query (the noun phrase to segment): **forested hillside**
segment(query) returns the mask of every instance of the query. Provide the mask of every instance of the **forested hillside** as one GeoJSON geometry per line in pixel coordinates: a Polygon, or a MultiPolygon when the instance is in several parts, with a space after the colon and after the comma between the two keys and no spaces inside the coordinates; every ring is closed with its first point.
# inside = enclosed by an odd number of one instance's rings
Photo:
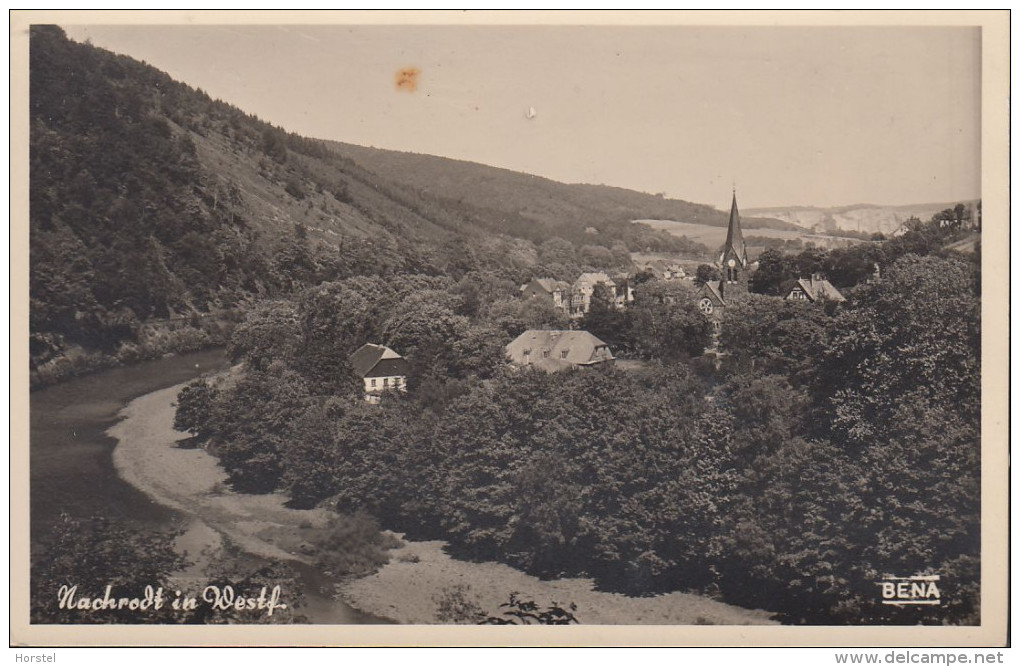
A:
{"type": "MultiPolygon", "coordinates": [[[[412,188],[433,193],[459,205],[468,205],[481,210],[480,222],[491,225],[495,229],[507,229],[507,224],[517,236],[539,240],[550,230],[575,242],[585,242],[593,235],[617,238],[626,233],[626,222],[643,218],[673,220],[722,227],[728,225],[728,213],[705,205],[604,185],[558,183],[542,177],[458,160],[337,143],[331,143],[339,153],[376,172],[388,174],[412,188]]],[[[742,225],[748,229],[764,227],[794,230],[802,229],[795,224],[771,218],[749,216],[742,219],[742,225]]]]}
{"type": "Polygon", "coordinates": [[[141,62],[67,39],[58,26],[35,26],[30,39],[30,147],[31,345],[33,382],[47,382],[89,368],[222,341],[236,309],[254,300],[283,295],[320,282],[360,275],[419,273],[459,278],[480,272],[503,280],[522,281],[537,273],[567,278],[584,269],[627,268],[630,250],[680,251],[694,257],[711,255],[705,246],[628,222],[631,218],[673,215],[723,220],[721,211],[614,188],[566,185],[503,170],[425,156],[395,159],[391,153],[298,137],[179,82],[141,62]]]}

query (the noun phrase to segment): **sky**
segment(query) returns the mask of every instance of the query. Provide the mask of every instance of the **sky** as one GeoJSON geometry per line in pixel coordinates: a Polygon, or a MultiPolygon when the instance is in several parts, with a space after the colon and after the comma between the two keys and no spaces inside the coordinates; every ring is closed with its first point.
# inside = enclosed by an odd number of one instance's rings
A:
{"type": "Polygon", "coordinates": [[[614,185],[727,208],[735,184],[742,208],[803,205],[904,204],[953,201],[980,197],[980,29],[961,27],[464,26],[223,26],[64,26],[69,37],[142,60],[215,97],[298,134],[362,145],[464,159],[564,181],[614,185]]]}

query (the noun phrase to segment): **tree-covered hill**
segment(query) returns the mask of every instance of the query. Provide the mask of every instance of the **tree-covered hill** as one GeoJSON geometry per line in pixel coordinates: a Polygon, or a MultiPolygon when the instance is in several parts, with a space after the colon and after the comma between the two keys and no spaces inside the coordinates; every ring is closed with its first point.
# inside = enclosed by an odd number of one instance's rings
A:
{"type": "Polygon", "coordinates": [[[672,217],[724,224],[726,215],[708,207],[605,186],[569,185],[467,162],[354,147],[296,136],[175,80],[147,64],[69,39],[58,26],[33,26],[30,41],[30,242],[31,354],[34,380],[42,382],[98,365],[200,346],[222,338],[223,316],[253,301],[283,296],[310,285],[360,275],[415,273],[461,277],[483,271],[503,280],[523,281],[538,273],[568,278],[583,270],[628,268],[628,251],[669,251],[705,258],[715,249],[629,222],[636,218],[672,217]]]}
{"type": "MultiPolygon", "coordinates": [[[[728,223],[728,213],[709,206],[611,186],[586,184],[564,184],[534,175],[497,168],[466,161],[331,142],[339,153],[376,172],[386,174],[416,189],[432,192],[449,200],[516,216],[513,220],[524,224],[519,233],[526,237],[541,233],[543,229],[554,228],[559,235],[572,240],[580,239],[593,228],[614,237],[627,232],[620,227],[636,219],[663,219],[725,227],[728,223]]],[[[744,217],[741,224],[747,228],[802,229],[795,224],[767,217],[744,217]]]]}

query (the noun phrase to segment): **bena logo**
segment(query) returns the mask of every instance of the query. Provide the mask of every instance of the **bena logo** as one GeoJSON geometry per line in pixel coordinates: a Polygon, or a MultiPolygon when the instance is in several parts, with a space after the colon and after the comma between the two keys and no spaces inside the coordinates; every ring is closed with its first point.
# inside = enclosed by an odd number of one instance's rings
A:
{"type": "Polygon", "coordinates": [[[882,603],[889,605],[941,605],[941,594],[937,584],[940,579],[939,575],[924,575],[901,578],[902,577],[886,577],[880,584],[882,595],[882,603]]]}

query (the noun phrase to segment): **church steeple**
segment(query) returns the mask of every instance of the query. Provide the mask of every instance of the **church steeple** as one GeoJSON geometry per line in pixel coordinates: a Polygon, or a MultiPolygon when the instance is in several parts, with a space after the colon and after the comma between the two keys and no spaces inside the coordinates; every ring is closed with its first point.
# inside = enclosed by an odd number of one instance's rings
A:
{"type": "Polygon", "coordinates": [[[725,245],[720,260],[727,282],[737,282],[740,271],[746,268],[748,264],[746,246],[742,233],[736,196],[734,187],[729,223],[725,245]]]}

